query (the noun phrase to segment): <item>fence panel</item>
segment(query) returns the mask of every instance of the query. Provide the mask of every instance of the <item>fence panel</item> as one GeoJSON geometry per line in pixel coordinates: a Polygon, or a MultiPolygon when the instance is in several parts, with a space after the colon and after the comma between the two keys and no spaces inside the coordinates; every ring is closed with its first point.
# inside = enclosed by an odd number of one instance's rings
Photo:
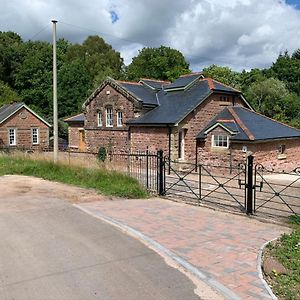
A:
{"type": "Polygon", "coordinates": [[[254,213],[257,215],[268,215],[274,217],[285,218],[291,215],[300,214],[300,168],[295,169],[293,172],[289,173],[281,172],[276,172],[265,168],[260,164],[255,165],[255,181],[254,204],[254,213]]]}
{"type": "Polygon", "coordinates": [[[165,195],[175,197],[181,199],[185,202],[189,202],[195,204],[206,204],[212,206],[220,206],[245,211],[246,203],[245,204],[246,194],[245,182],[246,182],[245,164],[242,164],[236,167],[227,167],[202,164],[198,165],[180,162],[170,161],[167,157],[165,160],[166,170],[168,170],[165,180],[165,195]]]}

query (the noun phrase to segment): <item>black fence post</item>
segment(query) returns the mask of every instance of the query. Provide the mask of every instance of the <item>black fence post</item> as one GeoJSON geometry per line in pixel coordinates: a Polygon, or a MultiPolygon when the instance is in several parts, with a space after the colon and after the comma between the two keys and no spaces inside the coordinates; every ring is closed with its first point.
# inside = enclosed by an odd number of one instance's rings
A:
{"type": "Polygon", "coordinates": [[[148,190],[149,187],[149,150],[147,145],[146,154],[146,186],[148,190]]]}
{"type": "Polygon", "coordinates": [[[165,194],[164,183],[164,161],[163,150],[159,150],[157,153],[158,159],[158,166],[159,170],[158,175],[159,178],[158,179],[159,184],[158,187],[158,193],[161,197],[162,196],[165,194]]]}
{"type": "Polygon", "coordinates": [[[250,154],[247,158],[247,182],[246,186],[247,190],[247,197],[246,208],[246,212],[249,216],[249,214],[253,214],[253,163],[254,157],[251,155],[250,154]]]}

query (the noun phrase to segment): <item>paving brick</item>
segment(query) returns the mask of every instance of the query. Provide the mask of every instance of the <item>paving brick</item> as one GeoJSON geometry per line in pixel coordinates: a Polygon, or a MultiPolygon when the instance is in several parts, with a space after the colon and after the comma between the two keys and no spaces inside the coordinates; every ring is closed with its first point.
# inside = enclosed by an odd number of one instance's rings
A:
{"type": "Polygon", "coordinates": [[[149,200],[127,200],[94,202],[80,204],[85,209],[103,214],[127,225],[141,232],[183,258],[193,265],[233,291],[243,299],[272,299],[260,280],[257,270],[257,256],[260,248],[266,241],[276,238],[290,229],[273,224],[260,222],[251,218],[216,211],[201,207],[197,207],[160,199],[151,199],[149,200]]]}

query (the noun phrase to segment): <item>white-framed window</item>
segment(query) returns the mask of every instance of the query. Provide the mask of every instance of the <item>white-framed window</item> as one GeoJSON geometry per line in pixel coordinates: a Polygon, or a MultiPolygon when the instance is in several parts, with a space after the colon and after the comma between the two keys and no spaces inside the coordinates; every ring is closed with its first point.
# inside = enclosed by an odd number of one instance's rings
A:
{"type": "Polygon", "coordinates": [[[39,129],[37,128],[31,128],[31,132],[32,144],[35,145],[39,144],[39,129]]]}
{"type": "Polygon", "coordinates": [[[182,160],[184,160],[185,156],[185,130],[183,129],[179,131],[179,137],[178,142],[179,140],[178,151],[178,158],[182,160]]]}
{"type": "Polygon", "coordinates": [[[10,128],[8,129],[8,133],[9,145],[12,146],[16,146],[16,129],[14,128],[10,128]]]}
{"type": "Polygon", "coordinates": [[[122,127],[123,125],[123,116],[122,111],[118,111],[117,114],[117,125],[118,127],[122,127]]]}
{"type": "Polygon", "coordinates": [[[106,110],[106,127],[113,127],[113,108],[111,107],[107,107],[106,110]]]}
{"type": "Polygon", "coordinates": [[[97,121],[98,127],[99,127],[103,126],[102,119],[102,114],[103,113],[99,112],[97,114],[97,121]]]}
{"type": "Polygon", "coordinates": [[[213,135],[212,138],[212,147],[221,148],[228,148],[229,146],[229,136],[225,135],[213,135]]]}

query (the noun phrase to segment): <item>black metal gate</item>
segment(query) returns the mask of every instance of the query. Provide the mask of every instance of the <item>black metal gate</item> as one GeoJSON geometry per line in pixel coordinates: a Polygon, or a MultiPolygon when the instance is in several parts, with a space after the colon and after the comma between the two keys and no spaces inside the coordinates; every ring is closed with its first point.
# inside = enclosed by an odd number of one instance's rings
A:
{"type": "Polygon", "coordinates": [[[126,165],[127,171],[129,175],[135,178],[150,191],[158,194],[162,196],[171,197],[178,200],[199,205],[220,206],[232,210],[236,210],[251,214],[266,216],[285,217],[295,214],[300,214],[300,167],[290,173],[269,171],[260,164],[253,165],[254,157],[250,155],[247,157],[246,161],[235,166],[227,166],[208,164],[194,164],[177,161],[171,161],[168,157],[164,157],[163,152],[151,153],[148,151],[143,152],[116,154],[110,155],[110,160],[117,163],[119,168],[121,162],[126,165]]]}
{"type": "Polygon", "coordinates": [[[206,204],[216,206],[231,207],[231,208],[246,212],[247,211],[246,176],[246,164],[240,164],[235,167],[227,167],[212,165],[198,164],[200,165],[172,161],[168,158],[165,158],[164,163],[165,167],[164,188],[164,195],[183,199],[184,201],[200,205],[201,204],[206,204]]]}
{"type": "Polygon", "coordinates": [[[257,164],[255,167],[254,212],[256,214],[267,214],[271,216],[282,217],[287,217],[294,214],[300,214],[300,168],[297,168],[290,173],[282,172],[276,172],[265,168],[261,164],[257,164]]]}

